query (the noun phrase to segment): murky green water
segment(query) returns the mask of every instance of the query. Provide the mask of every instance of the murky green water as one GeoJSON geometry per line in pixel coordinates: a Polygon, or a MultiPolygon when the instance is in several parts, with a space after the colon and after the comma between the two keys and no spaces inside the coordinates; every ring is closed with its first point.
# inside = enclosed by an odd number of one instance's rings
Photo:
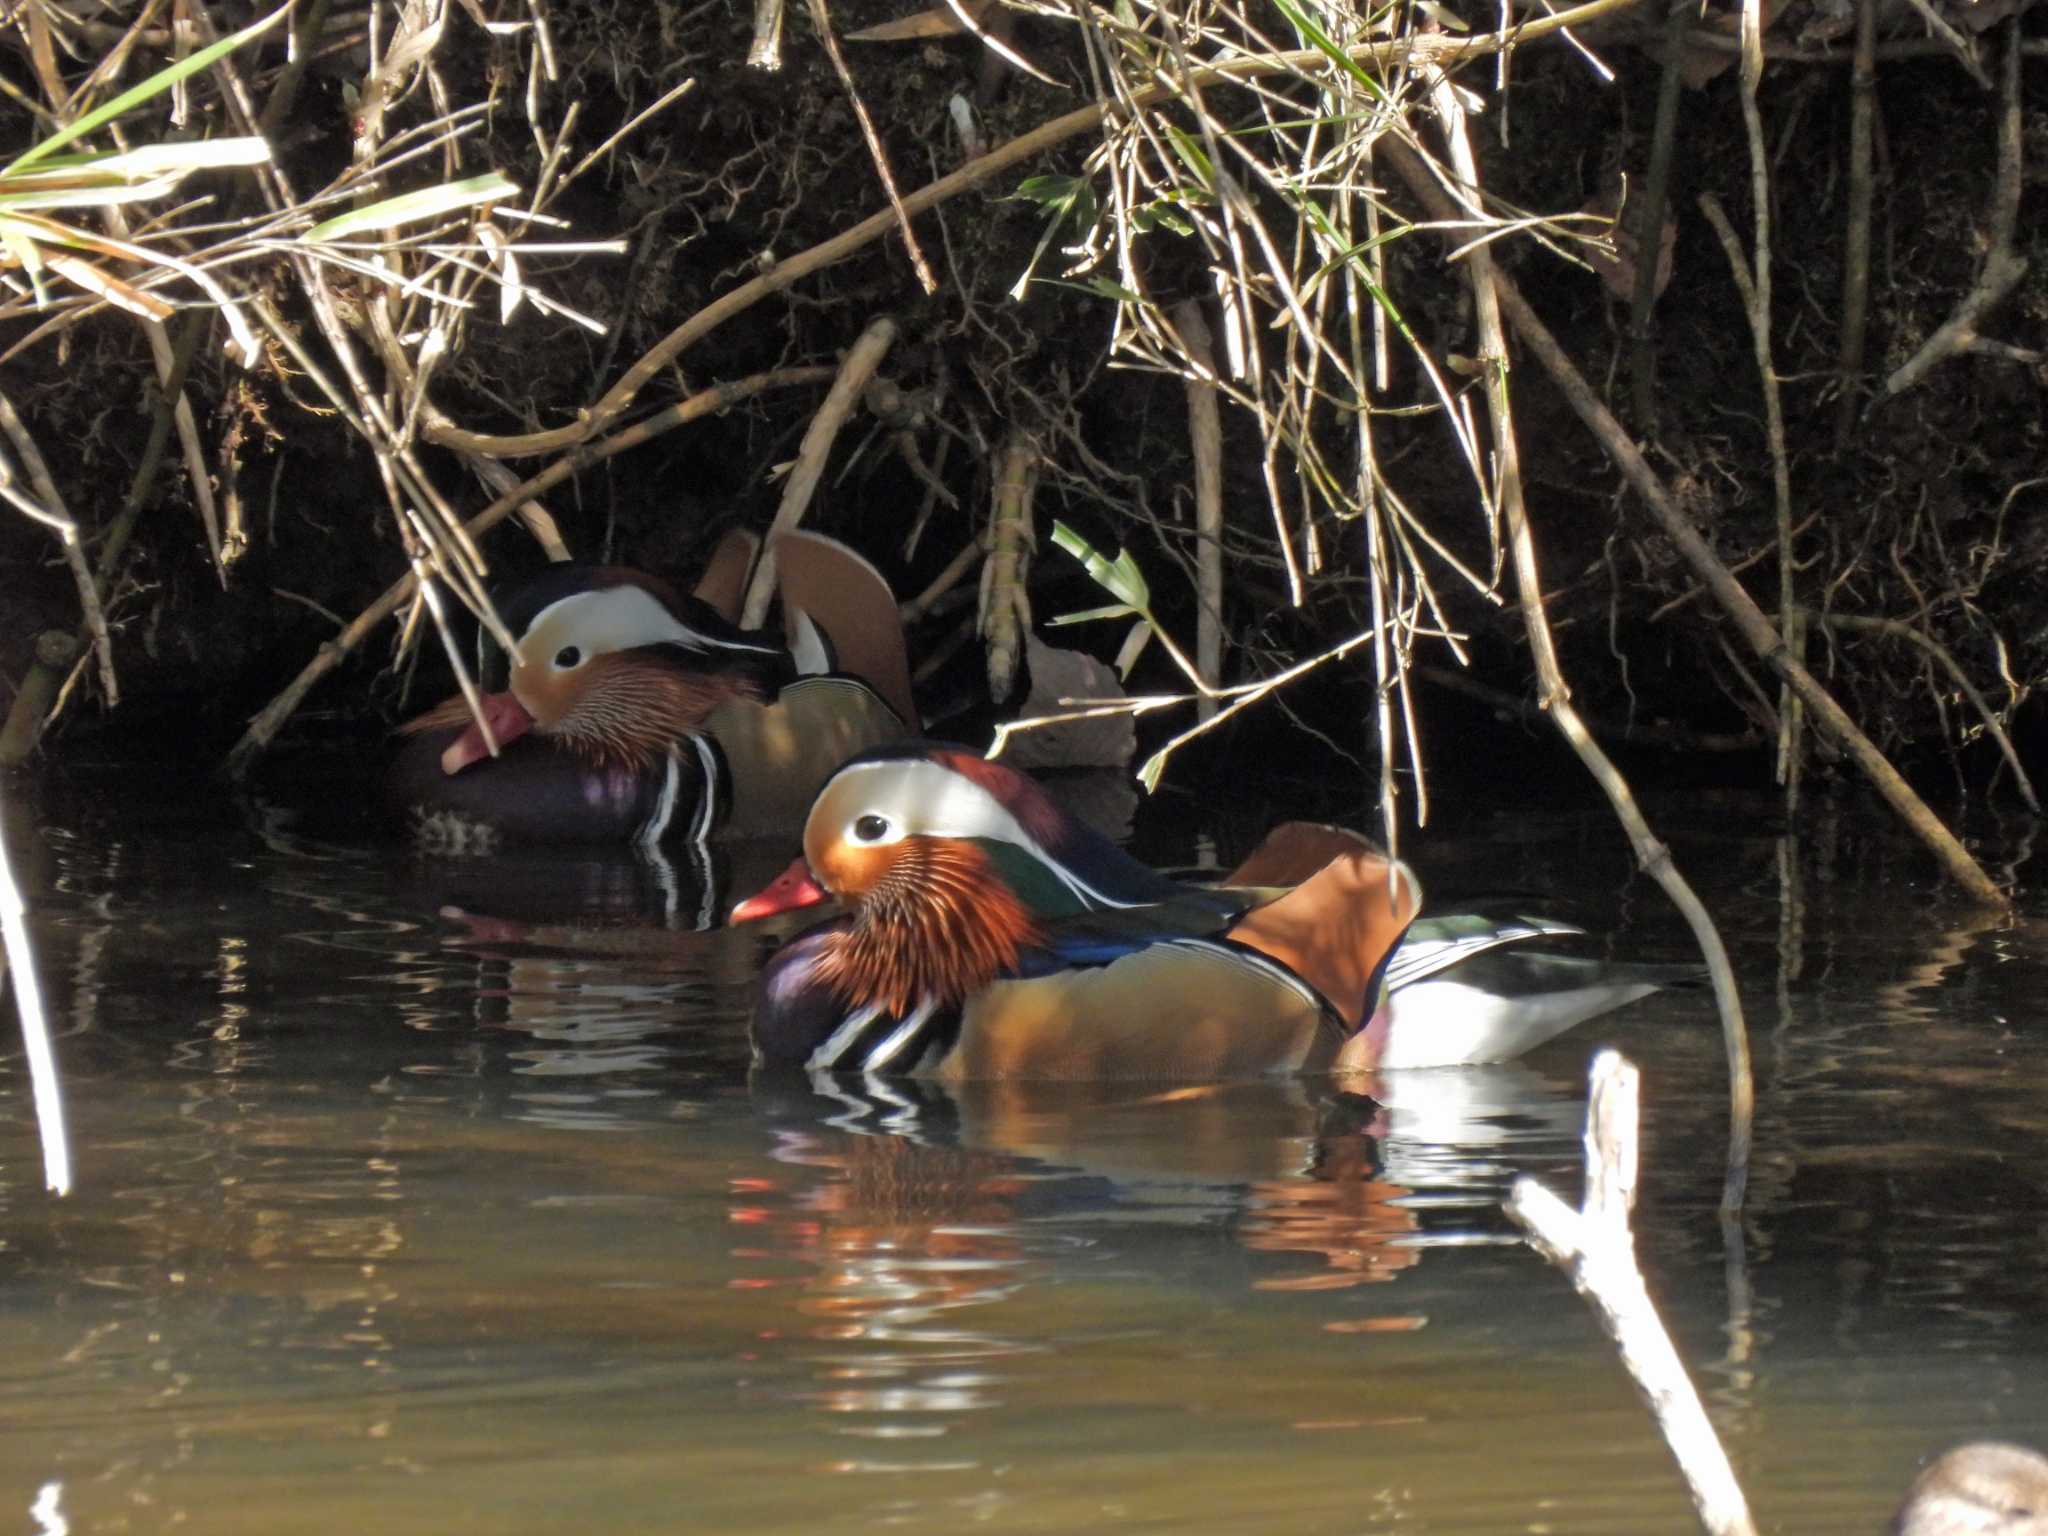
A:
{"type": "MultiPolygon", "coordinates": [[[[1644,1068],[1648,1143],[1638,1241],[1654,1288],[1768,1530],[1874,1533],[1919,1456],[1984,1432],[2048,1444],[2048,941],[2037,922],[1985,923],[1943,905],[1918,857],[1869,829],[1807,828],[1793,918],[1767,815],[1709,805],[1664,826],[1724,923],[1748,991],[1759,1073],[1756,1168],[1738,1261],[1715,1224],[1724,1124],[1720,1043],[1703,997],[1647,1003],[1510,1067],[1391,1080],[1375,1106],[1299,1082],[1208,1091],[811,1092],[747,1080],[744,989],[773,934],[627,934],[540,946],[445,920],[441,907],[614,922],[631,909],[695,911],[689,872],[566,858],[467,866],[323,838],[130,781],[114,786],[12,807],[69,1092],[79,1190],[61,1203],[44,1196],[19,1060],[0,1085],[0,1521],[25,1531],[440,1532],[909,1530],[1684,1533],[1690,1507],[1607,1342],[1562,1278],[1514,1241],[1496,1203],[1514,1172],[1535,1172],[1575,1198],[1583,1068],[1594,1045],[1618,1043],[1644,1068]]],[[[1589,894],[1649,958],[1683,954],[1682,934],[1601,816],[1430,841],[1412,851],[1437,889],[1491,885],[1589,894]]]]}

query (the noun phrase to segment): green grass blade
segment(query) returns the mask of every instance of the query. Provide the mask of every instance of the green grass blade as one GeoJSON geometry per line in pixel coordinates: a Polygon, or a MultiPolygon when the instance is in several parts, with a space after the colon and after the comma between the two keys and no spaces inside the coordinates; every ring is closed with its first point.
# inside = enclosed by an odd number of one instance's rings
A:
{"type": "Polygon", "coordinates": [[[477,177],[394,196],[321,222],[299,237],[304,244],[339,240],[364,231],[385,229],[436,218],[463,207],[506,199],[519,193],[519,186],[501,173],[495,171],[477,177]]]}
{"type": "Polygon", "coordinates": [[[34,146],[0,170],[0,181],[17,171],[46,158],[57,149],[119,117],[159,95],[270,28],[289,13],[289,6],[276,10],[267,17],[163,69],[34,146]]]}

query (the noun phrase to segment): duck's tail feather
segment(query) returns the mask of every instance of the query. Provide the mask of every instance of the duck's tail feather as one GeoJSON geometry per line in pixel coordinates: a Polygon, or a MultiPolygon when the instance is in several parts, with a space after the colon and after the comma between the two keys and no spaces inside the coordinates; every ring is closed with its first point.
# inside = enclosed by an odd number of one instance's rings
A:
{"type": "Polygon", "coordinates": [[[691,594],[715,611],[730,624],[739,624],[746,589],[758,556],[761,541],[758,535],[747,530],[732,527],[721,536],[691,594]]]}
{"type": "Polygon", "coordinates": [[[838,540],[794,528],[777,536],[775,552],[786,625],[794,648],[802,632],[800,618],[807,618],[829,642],[835,667],[866,682],[899,715],[907,732],[915,733],[922,725],[912,691],[907,652],[898,606],[888,584],[872,564],[838,540]]]}

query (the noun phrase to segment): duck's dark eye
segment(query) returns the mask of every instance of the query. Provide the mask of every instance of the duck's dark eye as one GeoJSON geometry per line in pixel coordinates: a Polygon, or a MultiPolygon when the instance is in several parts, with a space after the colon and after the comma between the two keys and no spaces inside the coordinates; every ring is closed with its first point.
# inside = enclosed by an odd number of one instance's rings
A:
{"type": "Polygon", "coordinates": [[[857,840],[871,843],[879,840],[887,834],[889,827],[888,819],[871,813],[860,816],[854,824],[853,831],[857,840]]]}
{"type": "Polygon", "coordinates": [[[582,656],[578,647],[571,645],[558,650],[554,658],[554,665],[559,669],[568,669],[576,667],[580,662],[582,656]]]}

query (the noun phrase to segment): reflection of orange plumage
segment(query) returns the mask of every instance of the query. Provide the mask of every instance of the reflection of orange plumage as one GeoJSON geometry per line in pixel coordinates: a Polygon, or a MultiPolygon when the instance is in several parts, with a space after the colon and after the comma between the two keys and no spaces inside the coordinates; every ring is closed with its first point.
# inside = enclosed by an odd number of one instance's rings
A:
{"type": "Polygon", "coordinates": [[[1414,1213],[1396,1202],[1412,1193],[1408,1188],[1373,1177],[1377,1169],[1367,1137],[1339,1137],[1325,1143],[1326,1159],[1319,1178],[1260,1181],[1251,1186],[1249,1208],[1239,1236],[1245,1247],[1256,1252],[1320,1254],[1327,1266],[1317,1273],[1260,1279],[1255,1288],[1282,1291],[1328,1290],[1390,1280],[1419,1261],[1420,1249],[1399,1243],[1419,1230],[1414,1213]]]}
{"type": "Polygon", "coordinates": [[[1015,1220],[1014,1199],[1025,1185],[1007,1156],[922,1145],[898,1137],[853,1135],[827,1148],[814,1142],[799,1161],[826,1173],[822,1181],[779,1212],[750,1191],[743,1218],[757,1233],[765,1226],[777,1241],[743,1250],[746,1257],[796,1256],[818,1266],[818,1273],[803,1281],[797,1311],[823,1322],[809,1330],[813,1337],[841,1340],[873,1337],[915,1345],[929,1312],[995,1300],[1006,1290],[1021,1259],[1021,1248],[1006,1228],[1015,1220]]]}

